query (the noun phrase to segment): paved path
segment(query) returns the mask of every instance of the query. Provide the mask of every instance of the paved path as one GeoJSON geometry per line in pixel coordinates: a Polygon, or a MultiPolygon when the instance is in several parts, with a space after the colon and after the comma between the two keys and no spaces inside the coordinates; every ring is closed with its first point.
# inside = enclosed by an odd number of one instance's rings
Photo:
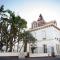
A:
{"type": "Polygon", "coordinates": [[[18,60],[18,57],[17,56],[11,57],[5,57],[7,56],[3,57],[0,56],[0,60],[18,60]]]}
{"type": "Polygon", "coordinates": [[[30,58],[18,59],[21,60],[60,60],[60,58],[54,57],[45,57],[41,58],[43,57],[38,58],[40,57],[36,57],[34,58],[30,58]]]}
{"type": "Polygon", "coordinates": [[[18,57],[14,56],[16,57],[0,57],[0,60],[60,60],[60,57],[42,57],[44,58],[40,57],[30,58],[22,58],[18,59],[18,57]]]}

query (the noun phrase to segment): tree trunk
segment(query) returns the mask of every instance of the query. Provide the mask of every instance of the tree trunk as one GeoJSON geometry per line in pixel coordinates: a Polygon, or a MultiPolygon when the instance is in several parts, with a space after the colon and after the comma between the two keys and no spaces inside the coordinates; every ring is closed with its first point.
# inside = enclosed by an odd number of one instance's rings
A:
{"type": "Polygon", "coordinates": [[[17,51],[18,52],[19,47],[20,35],[19,37],[20,33],[20,29],[19,27],[18,34],[18,40],[17,51]]]}
{"type": "Polygon", "coordinates": [[[10,41],[10,48],[9,52],[13,52],[12,51],[13,41],[12,43],[13,39],[11,36],[10,41]]]}
{"type": "Polygon", "coordinates": [[[17,52],[18,52],[19,46],[19,42],[18,40],[17,48],[17,52]]]}
{"type": "Polygon", "coordinates": [[[12,52],[12,42],[10,42],[10,51],[8,52],[12,52]]]}
{"type": "Polygon", "coordinates": [[[27,42],[24,42],[24,52],[27,52],[27,42]]]}
{"type": "Polygon", "coordinates": [[[8,43],[6,39],[6,53],[8,49],[8,43]]]}

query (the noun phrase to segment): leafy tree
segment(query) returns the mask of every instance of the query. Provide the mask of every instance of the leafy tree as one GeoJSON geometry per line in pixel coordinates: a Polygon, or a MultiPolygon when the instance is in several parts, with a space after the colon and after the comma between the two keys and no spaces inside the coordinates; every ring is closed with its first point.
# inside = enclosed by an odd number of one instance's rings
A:
{"type": "MultiPolygon", "coordinates": [[[[5,40],[5,38],[7,30],[7,28],[6,24],[5,19],[2,18],[8,16],[4,13],[6,13],[6,10],[4,10],[4,6],[3,4],[0,8],[0,34],[1,40],[0,41],[1,41],[0,45],[5,43],[6,38],[5,40]]],[[[3,47],[3,46],[2,45],[2,47],[3,47]]]]}
{"type": "MultiPolygon", "coordinates": [[[[18,45],[19,47],[19,43],[22,39],[24,46],[24,52],[26,52],[27,44],[28,43],[35,43],[36,40],[29,31],[26,31],[22,32],[24,29],[25,28],[27,27],[27,22],[26,22],[24,18],[23,20],[20,16],[16,16],[15,13],[10,10],[4,10],[4,6],[2,5],[0,8],[0,13],[1,17],[0,26],[1,40],[1,42],[6,46],[6,50],[7,52],[9,47],[11,49],[9,50],[11,53],[12,49],[12,48],[16,40],[17,40],[18,45]],[[6,15],[6,11],[8,14],[9,15],[6,15]],[[8,30],[9,25],[10,27],[8,30]]],[[[18,52],[18,47],[17,50],[18,52]]]]}
{"type": "Polygon", "coordinates": [[[10,32],[10,39],[9,37],[10,43],[10,51],[12,51],[13,41],[14,38],[14,42],[17,37],[18,39],[17,41],[19,45],[21,31],[24,29],[22,28],[26,28],[27,22],[19,16],[15,16],[14,12],[13,12],[9,10],[8,11],[9,15],[10,13],[9,21],[8,21],[11,27],[10,32]]]}

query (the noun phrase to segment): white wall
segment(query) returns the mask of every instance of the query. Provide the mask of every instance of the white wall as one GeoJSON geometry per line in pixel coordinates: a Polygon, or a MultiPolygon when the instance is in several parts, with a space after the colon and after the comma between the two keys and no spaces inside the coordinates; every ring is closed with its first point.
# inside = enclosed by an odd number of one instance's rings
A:
{"type": "MultiPolygon", "coordinates": [[[[46,28],[33,31],[31,31],[32,35],[37,39],[36,45],[39,47],[43,47],[44,44],[46,44],[48,49],[51,49],[49,48],[53,46],[56,53],[57,53],[56,50],[56,44],[60,44],[59,40],[60,38],[60,31],[53,27],[54,26],[50,26],[46,28]],[[47,39],[44,39],[45,38],[47,39]],[[57,39],[58,39],[58,40],[57,41],[57,39]]],[[[36,50],[42,50],[40,48],[36,50]]]]}

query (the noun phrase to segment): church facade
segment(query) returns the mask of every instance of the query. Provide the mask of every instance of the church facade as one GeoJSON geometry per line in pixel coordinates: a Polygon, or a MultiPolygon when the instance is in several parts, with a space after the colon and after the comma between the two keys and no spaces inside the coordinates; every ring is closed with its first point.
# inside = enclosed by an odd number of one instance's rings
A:
{"type": "Polygon", "coordinates": [[[45,22],[41,14],[40,15],[37,21],[33,21],[32,24],[32,26],[29,30],[31,33],[37,40],[35,43],[36,45],[34,50],[33,53],[47,53],[51,54],[53,52],[57,55],[59,55],[60,53],[60,30],[57,26],[57,25],[56,21],[45,22]]]}

